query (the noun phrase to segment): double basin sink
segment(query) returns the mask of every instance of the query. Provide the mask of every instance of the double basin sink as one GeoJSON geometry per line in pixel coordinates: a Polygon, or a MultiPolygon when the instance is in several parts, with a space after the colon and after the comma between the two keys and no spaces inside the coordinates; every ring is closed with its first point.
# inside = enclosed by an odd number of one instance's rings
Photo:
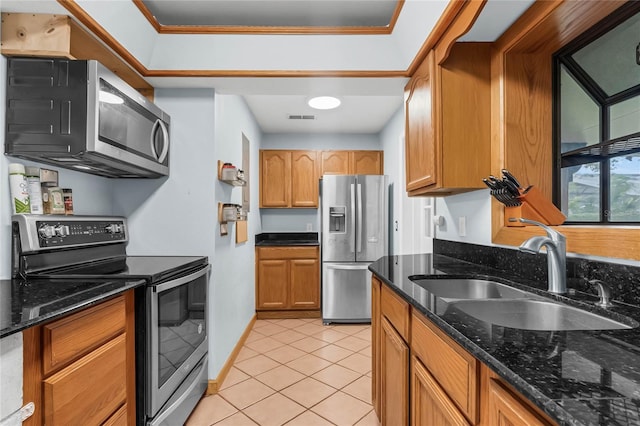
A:
{"type": "Polygon", "coordinates": [[[446,278],[433,279],[414,276],[410,280],[435,296],[444,299],[457,309],[479,320],[500,326],[526,330],[547,331],[600,330],[630,329],[637,327],[638,323],[630,319],[624,323],[584,310],[545,298],[536,294],[490,280],[480,279],[446,278]]]}

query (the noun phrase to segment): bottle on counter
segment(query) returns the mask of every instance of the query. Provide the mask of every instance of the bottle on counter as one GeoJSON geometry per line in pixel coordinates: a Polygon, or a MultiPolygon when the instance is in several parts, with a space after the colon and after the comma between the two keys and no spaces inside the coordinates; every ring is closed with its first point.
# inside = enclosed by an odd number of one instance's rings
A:
{"type": "Polygon", "coordinates": [[[64,214],[67,215],[73,215],[73,202],[72,189],[70,188],[62,188],[64,207],[64,214]]]}
{"type": "Polygon", "coordinates": [[[65,208],[63,194],[61,187],[45,187],[43,194],[43,206],[45,214],[61,215],[65,215],[65,208]]]}
{"type": "Polygon", "coordinates": [[[28,166],[25,167],[27,184],[30,202],[30,212],[33,214],[43,214],[43,208],[42,193],[40,179],[40,170],[38,167],[28,166]]]}
{"type": "Polygon", "coordinates": [[[31,212],[30,207],[30,202],[25,168],[23,164],[15,163],[11,163],[9,166],[9,176],[11,201],[13,214],[27,214],[31,212]]]}

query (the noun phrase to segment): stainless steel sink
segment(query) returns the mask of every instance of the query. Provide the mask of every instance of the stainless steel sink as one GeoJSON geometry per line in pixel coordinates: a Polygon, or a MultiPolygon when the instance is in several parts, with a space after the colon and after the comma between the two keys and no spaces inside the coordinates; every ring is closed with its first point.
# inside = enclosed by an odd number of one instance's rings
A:
{"type": "Polygon", "coordinates": [[[532,294],[494,281],[479,279],[414,279],[412,281],[434,295],[441,298],[458,299],[488,299],[511,298],[521,298],[533,295],[532,294]]]}
{"type": "MultiPolygon", "coordinates": [[[[519,329],[545,331],[598,330],[627,329],[635,328],[638,324],[630,325],[570,306],[543,300],[523,299],[509,300],[489,299],[487,300],[462,300],[452,303],[456,308],[478,319],[495,325],[519,329]]],[[[633,320],[628,321],[633,324],[633,320]]]]}

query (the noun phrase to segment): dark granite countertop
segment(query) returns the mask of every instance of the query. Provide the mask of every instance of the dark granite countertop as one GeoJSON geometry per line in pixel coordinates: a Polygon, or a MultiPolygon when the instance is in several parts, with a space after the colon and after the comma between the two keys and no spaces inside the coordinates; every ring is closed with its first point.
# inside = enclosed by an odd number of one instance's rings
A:
{"type": "MultiPolygon", "coordinates": [[[[434,278],[459,277],[493,278],[497,281],[619,320],[640,322],[640,308],[634,305],[621,303],[606,311],[592,304],[598,299],[590,294],[572,290],[565,296],[552,295],[541,289],[539,282],[522,278],[504,271],[438,254],[385,256],[368,267],[392,289],[478,359],[484,363],[561,425],[613,425],[640,426],[640,329],[587,331],[531,331],[505,327],[481,321],[456,308],[452,300],[438,298],[410,280],[411,276],[426,275],[434,278]]],[[[569,288],[579,288],[570,281],[569,288]]]]}
{"type": "Polygon", "coordinates": [[[255,238],[255,245],[258,246],[319,246],[318,233],[316,232],[267,232],[265,233],[257,234],[255,238]]]}
{"type": "Polygon", "coordinates": [[[28,328],[63,316],[104,301],[128,290],[145,284],[146,280],[142,279],[122,280],[77,280],[55,279],[23,280],[0,280],[0,338],[19,332],[28,328]]]}

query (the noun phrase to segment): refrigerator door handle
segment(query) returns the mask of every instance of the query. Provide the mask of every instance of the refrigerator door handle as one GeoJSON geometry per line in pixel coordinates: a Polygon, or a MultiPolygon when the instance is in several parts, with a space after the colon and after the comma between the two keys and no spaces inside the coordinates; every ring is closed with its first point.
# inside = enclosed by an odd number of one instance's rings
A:
{"type": "MultiPolygon", "coordinates": [[[[351,221],[351,229],[353,230],[357,229],[355,227],[356,218],[355,205],[356,200],[355,199],[355,184],[350,184],[351,206],[350,205],[351,221]]],[[[354,245],[354,238],[350,238],[349,247],[350,247],[350,251],[352,254],[355,250],[354,245]]]]}
{"type": "Polygon", "coordinates": [[[355,264],[335,265],[326,265],[327,269],[342,270],[367,270],[370,263],[361,263],[363,264],[359,264],[353,265],[355,264]]]}
{"type": "Polygon", "coordinates": [[[362,251],[362,238],[363,240],[362,231],[362,220],[363,216],[362,203],[362,185],[357,183],[357,221],[356,242],[356,246],[358,254],[362,251]]]}

